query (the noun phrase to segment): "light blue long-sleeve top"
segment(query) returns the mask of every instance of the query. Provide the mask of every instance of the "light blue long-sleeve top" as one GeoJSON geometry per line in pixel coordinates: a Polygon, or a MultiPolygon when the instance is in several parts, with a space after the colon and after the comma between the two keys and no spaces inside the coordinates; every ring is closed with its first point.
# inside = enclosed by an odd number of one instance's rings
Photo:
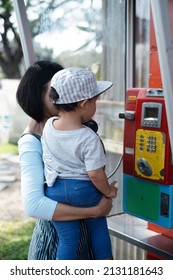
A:
{"type": "Polygon", "coordinates": [[[48,220],[52,220],[53,215],[57,204],[57,202],[50,199],[44,195],[44,173],[42,155],[42,148],[41,141],[34,136],[30,134],[26,134],[18,140],[19,162],[21,170],[21,186],[22,202],[24,209],[28,216],[40,219],[48,220]]]}

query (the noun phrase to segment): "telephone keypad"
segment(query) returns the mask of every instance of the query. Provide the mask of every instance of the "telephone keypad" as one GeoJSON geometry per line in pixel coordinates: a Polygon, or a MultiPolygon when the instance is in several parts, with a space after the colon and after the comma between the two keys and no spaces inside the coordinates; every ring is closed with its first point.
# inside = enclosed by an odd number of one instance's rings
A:
{"type": "MultiPolygon", "coordinates": [[[[153,136],[147,136],[146,139],[146,148],[147,152],[156,153],[156,149],[157,145],[156,146],[157,137],[153,136]]],[[[139,148],[142,152],[145,148],[145,144],[144,135],[140,135],[139,144],[139,148]]]]}
{"type": "Polygon", "coordinates": [[[156,142],[157,138],[154,136],[147,136],[147,151],[150,152],[155,153],[156,151],[156,142]]]}
{"type": "MultiPolygon", "coordinates": [[[[159,131],[155,131],[142,129],[138,129],[136,132],[135,156],[135,170],[137,175],[141,176],[146,177],[150,176],[151,179],[158,180],[163,180],[164,178],[163,172],[160,171],[165,169],[164,168],[165,152],[165,147],[166,137],[165,133],[159,131]],[[152,172],[153,173],[149,175],[141,171],[142,169],[141,167],[144,160],[151,168],[152,172]]],[[[145,166],[146,168],[146,163],[145,166]]]]}

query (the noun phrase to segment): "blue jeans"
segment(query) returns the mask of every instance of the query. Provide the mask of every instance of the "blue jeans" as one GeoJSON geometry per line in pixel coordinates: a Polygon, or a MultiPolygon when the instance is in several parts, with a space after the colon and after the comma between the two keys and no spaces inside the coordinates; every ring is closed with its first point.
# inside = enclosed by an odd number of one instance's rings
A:
{"type": "MultiPolygon", "coordinates": [[[[100,200],[102,195],[89,180],[60,179],[57,179],[55,183],[52,187],[46,187],[45,193],[47,197],[59,202],[79,207],[91,207],[97,205],[100,200]]],[[[57,253],[57,259],[66,260],[75,260],[79,241],[80,229],[80,220],[75,220],[71,221],[64,221],[60,222],[52,221],[55,227],[58,235],[59,241],[57,253]]],[[[98,218],[91,218],[85,219],[90,234],[91,240],[91,244],[95,259],[99,260],[106,259],[112,257],[112,254],[110,238],[105,217],[100,217],[98,218]]]]}

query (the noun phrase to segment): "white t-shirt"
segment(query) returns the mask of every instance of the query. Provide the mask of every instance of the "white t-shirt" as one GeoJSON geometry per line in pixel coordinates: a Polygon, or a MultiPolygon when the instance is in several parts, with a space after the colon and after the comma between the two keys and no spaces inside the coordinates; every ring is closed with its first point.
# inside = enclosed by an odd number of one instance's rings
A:
{"type": "Polygon", "coordinates": [[[102,167],[106,165],[106,159],[102,145],[99,136],[91,129],[85,126],[81,128],[76,130],[64,131],[60,131],[54,128],[52,122],[57,117],[51,117],[46,123],[43,132],[42,139],[41,137],[43,152],[43,158],[45,170],[45,176],[48,186],[52,186],[54,183],[57,177],[61,178],[78,179],[89,180],[88,171],[95,170],[102,167]]]}

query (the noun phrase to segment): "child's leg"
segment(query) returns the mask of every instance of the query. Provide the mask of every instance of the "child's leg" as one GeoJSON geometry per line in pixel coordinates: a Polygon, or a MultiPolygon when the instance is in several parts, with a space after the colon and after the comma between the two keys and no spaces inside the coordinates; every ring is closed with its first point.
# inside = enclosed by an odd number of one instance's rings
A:
{"type": "MultiPolygon", "coordinates": [[[[64,222],[66,221],[60,222],[52,221],[55,228],[57,232],[59,243],[58,241],[57,252],[57,256],[56,254],[57,259],[66,260],[64,259],[71,260],[75,260],[77,256],[77,250],[79,239],[80,225],[80,221],[78,220],[76,221],[70,221],[64,222]]],[[[70,204],[68,200],[66,200],[67,198],[67,192],[68,180],[62,179],[58,179],[52,187],[46,187],[45,192],[46,196],[56,201],[70,204]]]]}
{"type": "Polygon", "coordinates": [[[61,222],[57,222],[53,221],[53,225],[55,226],[58,236],[59,240],[57,253],[56,258],[56,259],[63,260],[75,260],[77,257],[77,252],[79,240],[80,230],[80,221],[70,221],[64,222],[66,221],[61,222]]]}
{"type": "Polygon", "coordinates": [[[86,219],[89,230],[91,234],[91,243],[94,255],[96,260],[111,259],[112,259],[112,253],[111,242],[108,229],[107,226],[106,218],[104,217],[99,217],[101,218],[96,218],[86,219]]]}

